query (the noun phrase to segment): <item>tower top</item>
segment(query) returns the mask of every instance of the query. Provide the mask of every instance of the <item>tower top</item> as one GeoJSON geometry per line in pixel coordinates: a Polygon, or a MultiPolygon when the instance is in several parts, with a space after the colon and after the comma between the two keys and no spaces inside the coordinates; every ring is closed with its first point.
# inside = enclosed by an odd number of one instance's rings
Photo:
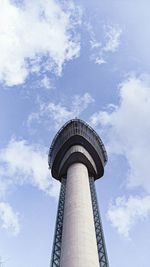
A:
{"type": "Polygon", "coordinates": [[[76,118],[69,121],[65,124],[62,127],[57,133],[52,142],[49,153],[48,158],[48,164],[51,169],[52,175],[55,179],[61,180],[61,178],[66,176],[67,169],[72,163],[79,162],[83,163],[88,167],[89,175],[94,177],[95,180],[103,176],[104,171],[104,167],[107,161],[107,154],[104,145],[102,141],[96,132],[88,124],[81,120],[76,118]]]}

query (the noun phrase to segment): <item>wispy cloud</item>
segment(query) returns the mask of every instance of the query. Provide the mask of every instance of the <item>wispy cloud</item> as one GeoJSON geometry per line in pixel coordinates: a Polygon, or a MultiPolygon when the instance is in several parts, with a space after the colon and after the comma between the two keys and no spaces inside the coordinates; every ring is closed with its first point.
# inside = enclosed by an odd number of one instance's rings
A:
{"type": "Polygon", "coordinates": [[[107,63],[107,56],[109,53],[113,53],[116,52],[119,47],[120,43],[120,40],[122,32],[121,28],[119,26],[105,25],[104,28],[104,36],[103,41],[98,39],[95,35],[93,31],[90,28],[91,40],[90,40],[92,55],[91,53],[91,58],[95,63],[100,65],[106,63],[107,63]]]}
{"type": "Polygon", "coordinates": [[[114,26],[116,27],[109,25],[107,26],[105,26],[105,40],[106,42],[103,48],[103,51],[108,52],[115,52],[118,48],[120,44],[120,39],[122,32],[122,31],[119,26],[114,26]]]}
{"type": "Polygon", "coordinates": [[[125,196],[116,198],[115,203],[111,203],[107,214],[108,218],[108,219],[114,227],[118,230],[119,234],[123,235],[125,237],[129,238],[129,234],[133,226],[140,220],[140,221],[145,219],[149,214],[150,216],[150,197],[149,195],[144,197],[134,196],[135,197],[131,196],[127,199],[124,197],[125,196]]]}
{"type": "Polygon", "coordinates": [[[48,75],[45,74],[41,80],[40,79],[39,86],[45,89],[49,90],[53,88],[53,86],[51,82],[51,80],[48,76],[48,75]]]}
{"type": "Polygon", "coordinates": [[[0,49],[1,53],[0,68],[0,81],[3,82],[9,86],[17,85],[23,83],[30,73],[36,73],[50,71],[54,72],[56,75],[60,75],[61,73],[64,62],[73,59],[79,55],[80,47],[79,35],[74,34],[81,21],[81,13],[78,7],[73,4],[73,2],[69,1],[64,5],[60,4],[54,0],[46,1],[48,0],[43,0],[31,1],[27,0],[17,5],[17,1],[6,0],[1,2],[0,15],[0,49]]]}
{"type": "Polygon", "coordinates": [[[1,178],[1,183],[3,183],[4,188],[3,193],[0,197],[3,197],[4,193],[6,194],[8,189],[13,185],[20,186],[24,184],[29,184],[36,187],[51,196],[58,196],[59,186],[57,182],[53,181],[50,177],[50,170],[48,170],[47,156],[46,149],[34,144],[30,144],[25,140],[16,140],[12,139],[5,148],[1,149],[0,154],[0,171],[2,175],[1,178]],[[6,187],[4,186],[6,182],[6,187]]]}
{"type": "Polygon", "coordinates": [[[39,111],[34,113],[31,113],[28,119],[28,125],[30,125],[33,123],[32,122],[36,121],[40,123],[46,122],[52,120],[54,124],[56,129],[57,129],[61,126],[68,120],[79,116],[94,100],[90,94],[89,93],[85,93],[83,96],[77,95],[73,96],[73,97],[69,104],[69,108],[68,106],[64,106],[61,102],[57,104],[53,103],[54,102],[42,103],[41,101],[39,111]]]}
{"type": "Polygon", "coordinates": [[[20,225],[19,214],[13,210],[9,203],[4,202],[0,202],[0,226],[9,232],[14,235],[18,235],[20,231],[20,225]]]}

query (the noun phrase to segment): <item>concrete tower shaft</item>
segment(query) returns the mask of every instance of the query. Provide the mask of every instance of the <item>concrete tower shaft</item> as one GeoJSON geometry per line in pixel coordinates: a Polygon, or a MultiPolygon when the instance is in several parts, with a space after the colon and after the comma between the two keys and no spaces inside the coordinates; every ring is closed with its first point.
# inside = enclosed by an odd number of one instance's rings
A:
{"type": "Polygon", "coordinates": [[[53,141],[50,149],[48,161],[53,177],[61,182],[61,187],[56,224],[54,240],[51,263],[51,267],[108,267],[108,264],[104,239],[96,195],[94,183],[95,180],[103,176],[104,171],[104,167],[107,161],[107,155],[103,144],[100,138],[92,128],[84,122],[78,119],[74,119],[66,123],[59,131],[56,135],[53,141]]]}
{"type": "Polygon", "coordinates": [[[60,263],[61,267],[95,267],[99,267],[99,263],[97,247],[92,207],[91,199],[89,182],[87,169],[85,165],[81,163],[73,163],[69,168],[67,174],[66,195],[65,199],[64,216],[63,222],[62,241],[62,245],[60,263]],[[81,190],[82,187],[85,190],[81,190]]]}

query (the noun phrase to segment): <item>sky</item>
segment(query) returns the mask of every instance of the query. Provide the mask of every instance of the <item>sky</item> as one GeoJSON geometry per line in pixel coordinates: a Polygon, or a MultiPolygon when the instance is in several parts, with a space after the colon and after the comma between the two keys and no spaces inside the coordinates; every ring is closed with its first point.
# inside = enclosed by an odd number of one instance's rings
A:
{"type": "Polygon", "coordinates": [[[150,227],[150,183],[149,174],[150,152],[150,55],[149,51],[150,43],[150,2],[146,0],[93,0],[78,0],[74,1],[66,0],[0,0],[0,262],[2,267],[34,267],[49,266],[52,246],[60,184],[52,178],[47,161],[49,148],[53,138],[61,126],[67,121],[76,117],[83,119],[95,129],[104,142],[108,155],[108,162],[105,168],[104,177],[96,182],[96,187],[104,231],[110,267],[149,267],[150,227]]]}

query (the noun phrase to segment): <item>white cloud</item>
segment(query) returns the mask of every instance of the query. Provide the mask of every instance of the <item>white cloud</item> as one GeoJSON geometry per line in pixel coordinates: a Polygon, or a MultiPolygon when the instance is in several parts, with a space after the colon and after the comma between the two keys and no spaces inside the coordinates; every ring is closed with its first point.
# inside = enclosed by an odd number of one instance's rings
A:
{"type": "Polygon", "coordinates": [[[110,25],[106,27],[105,36],[106,42],[104,48],[103,46],[103,51],[108,52],[115,52],[118,48],[120,44],[120,38],[122,33],[122,29],[121,31],[120,27],[116,26],[115,27],[110,25]]]}
{"type": "Polygon", "coordinates": [[[114,227],[118,230],[119,234],[123,235],[125,237],[129,237],[129,234],[132,228],[138,221],[143,220],[149,215],[150,215],[150,197],[149,195],[144,197],[135,196],[131,196],[127,199],[124,197],[118,197],[115,202],[115,203],[110,205],[107,215],[109,220],[114,227]]]}
{"type": "MultiPolygon", "coordinates": [[[[47,161],[48,161],[46,150],[36,145],[30,145],[24,140],[19,141],[12,139],[5,148],[0,151],[0,166],[1,180],[4,185],[9,181],[9,187],[14,184],[18,185],[22,185],[26,183],[30,184],[45,192],[51,196],[58,196],[59,186],[57,182],[51,180],[50,175],[50,170],[48,170],[48,165],[47,161]]],[[[5,189],[5,194],[7,191],[7,187],[3,189],[5,189]]]]}
{"type": "Polygon", "coordinates": [[[69,108],[65,106],[60,103],[56,104],[52,102],[46,103],[41,103],[40,106],[40,110],[36,113],[31,113],[28,119],[28,127],[34,121],[40,122],[47,121],[49,125],[50,119],[54,121],[54,124],[56,129],[63,125],[67,120],[77,117],[87,108],[89,104],[93,102],[94,100],[89,93],[85,93],[83,96],[77,95],[76,95],[72,98],[72,102],[70,99],[69,108]]]}
{"type": "Polygon", "coordinates": [[[95,63],[99,65],[107,63],[106,60],[105,61],[102,57],[98,56],[96,57],[95,58],[95,63]]]}
{"type": "MultiPolygon", "coordinates": [[[[139,187],[146,193],[150,194],[149,164],[150,162],[150,122],[149,118],[150,112],[150,77],[147,75],[143,75],[139,77],[130,77],[123,82],[119,87],[119,91],[120,95],[119,104],[115,106],[110,104],[105,111],[100,111],[92,115],[90,119],[92,124],[100,128],[101,134],[103,135],[109,156],[116,155],[118,159],[120,155],[126,158],[129,168],[126,174],[127,178],[124,184],[128,189],[139,187]]],[[[108,212],[108,217],[114,227],[118,229],[119,233],[125,236],[129,236],[130,229],[137,221],[146,217],[150,212],[150,196],[148,195],[144,197],[130,197],[126,200],[125,198],[116,198],[115,204],[111,205],[108,212]]]]}
{"type": "Polygon", "coordinates": [[[120,43],[120,40],[122,32],[121,28],[119,26],[105,25],[104,28],[104,41],[98,41],[90,27],[91,39],[90,41],[92,53],[91,58],[95,63],[99,65],[107,63],[107,60],[106,60],[108,53],[112,53],[116,52],[119,47],[120,43]]]}
{"type": "Polygon", "coordinates": [[[0,202],[0,223],[1,227],[5,229],[14,235],[18,235],[20,231],[19,213],[18,215],[18,213],[13,211],[12,207],[7,203],[3,202],[0,202]]]}
{"type": "Polygon", "coordinates": [[[0,198],[3,199],[5,198],[7,192],[8,194],[9,190],[10,186],[11,188],[12,182],[12,181],[8,179],[5,179],[5,172],[4,174],[5,170],[3,169],[4,170],[0,169],[0,198]]]}
{"type": "Polygon", "coordinates": [[[91,118],[91,121],[95,126],[99,124],[101,125],[101,129],[108,145],[109,153],[115,153],[113,154],[123,155],[127,159],[129,166],[129,170],[127,179],[127,183],[129,187],[141,186],[145,191],[150,192],[149,166],[150,158],[150,122],[149,118],[150,110],[150,77],[146,76],[140,77],[130,77],[120,85],[120,101],[118,105],[114,107],[110,105],[108,110],[95,113],[91,118]]]}
{"type": "Polygon", "coordinates": [[[59,75],[61,74],[62,69],[64,62],[70,60],[79,55],[80,47],[79,36],[73,32],[75,32],[77,25],[79,25],[81,21],[81,13],[79,8],[75,7],[71,1],[68,2],[63,6],[54,0],[32,0],[34,1],[25,0],[24,3],[18,5],[10,0],[1,0],[0,17],[0,49],[1,53],[0,68],[0,80],[9,86],[15,85],[23,83],[29,74],[33,72],[46,71],[52,71],[59,75]]]}
{"type": "Polygon", "coordinates": [[[46,75],[43,75],[45,76],[41,79],[40,83],[40,87],[42,87],[48,90],[51,89],[52,89],[53,85],[52,87],[50,78],[46,75]]]}

